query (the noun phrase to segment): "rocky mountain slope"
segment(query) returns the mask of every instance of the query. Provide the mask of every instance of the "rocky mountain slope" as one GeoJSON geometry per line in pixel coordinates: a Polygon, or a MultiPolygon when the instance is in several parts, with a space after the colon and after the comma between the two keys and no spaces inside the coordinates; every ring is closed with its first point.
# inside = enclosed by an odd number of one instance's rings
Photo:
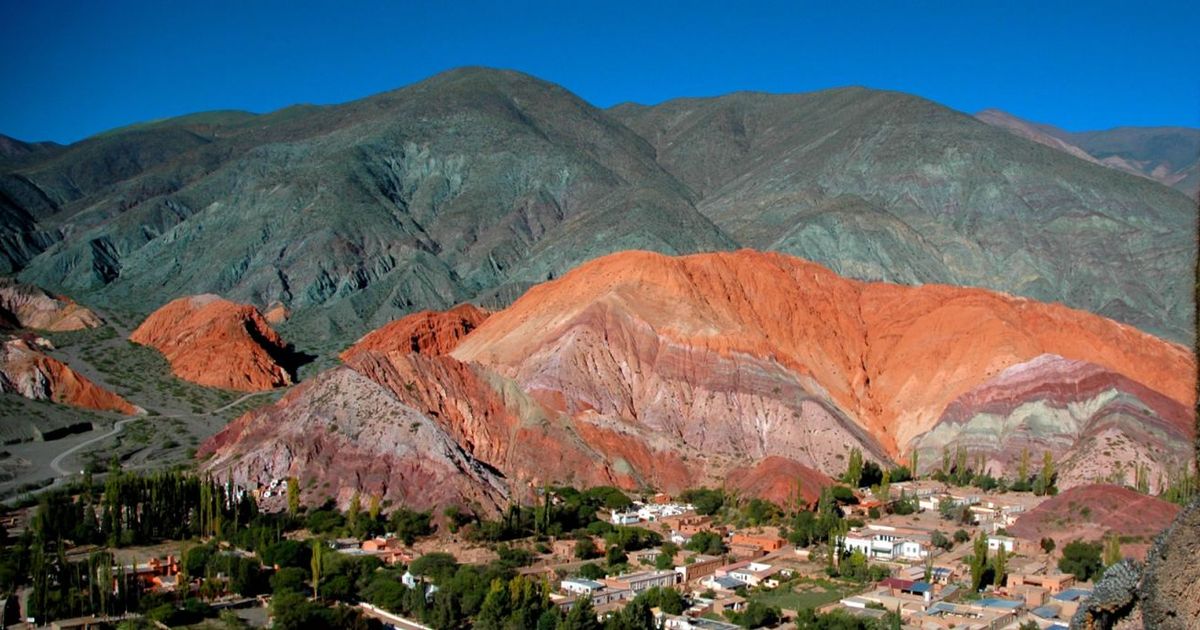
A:
{"type": "Polygon", "coordinates": [[[1169,526],[1181,509],[1178,505],[1139,493],[1126,487],[1104,484],[1091,484],[1072,488],[1049,499],[1020,517],[1014,525],[1008,528],[1012,535],[1032,540],[1039,540],[1044,537],[1054,538],[1060,545],[1073,540],[1099,540],[1109,533],[1139,539],[1143,551],[1153,538],[1169,526]]]}
{"type": "Polygon", "coordinates": [[[609,111],[655,146],[659,162],[700,197],[696,207],[745,247],[774,250],[806,257],[854,278],[909,283],[931,282],[984,287],[1092,311],[1177,340],[1190,340],[1193,305],[1187,273],[1196,254],[1192,234],[1196,205],[1184,195],[1159,184],[1070,157],[921,98],[890,92],[850,88],[795,95],[739,93],[713,98],[672,100],[655,106],[621,105],[609,111]]]}
{"type": "Polygon", "coordinates": [[[94,312],[65,298],[55,297],[36,287],[20,283],[10,278],[0,277],[0,327],[17,328],[27,328],[53,332],[71,331],[97,327],[103,322],[94,312]]]}
{"type": "Polygon", "coordinates": [[[1186,197],[1152,182],[1081,162],[914,96],[860,89],[793,95],[741,94],[600,111],[560,87],[515,72],[467,67],[401,89],[333,107],[297,106],[267,114],[211,112],[118,129],[66,147],[11,143],[0,160],[0,269],[89,303],[144,314],[178,296],[208,293],[292,313],[283,330],[310,350],[331,351],[402,314],[470,301],[494,307],[508,304],[527,288],[601,254],[635,248],[671,254],[753,247],[803,255],[859,279],[977,285],[1084,308],[1178,340],[1190,339],[1192,304],[1184,275],[1196,249],[1188,234],[1196,210],[1186,197]]]}
{"type": "Polygon", "coordinates": [[[991,109],[976,113],[976,118],[992,125],[1004,128],[1018,135],[1069,153],[1077,157],[1119,170],[1143,176],[1175,188],[1195,199],[1200,193],[1200,129],[1176,127],[1122,127],[1100,131],[1071,132],[1049,125],[1026,121],[999,110],[991,109]]]}
{"type": "MultiPolygon", "coordinates": [[[[797,257],[748,251],[672,257],[646,252],[623,252],[588,262],[559,279],[535,286],[511,306],[485,318],[455,344],[463,314],[417,314],[389,325],[392,341],[348,351],[345,368],[380,386],[406,413],[423,415],[468,456],[502,475],[510,493],[547,481],[677,489],[752,475],[762,482],[734,488],[779,500],[799,492],[806,497],[843,469],[850,447],[877,461],[898,458],[936,434],[940,445],[977,447],[969,430],[944,438],[946,420],[977,417],[960,411],[979,389],[1054,355],[1076,370],[1051,371],[1045,388],[1053,392],[1060,371],[1088,383],[1080,397],[1117,382],[1122,392],[1108,399],[1110,410],[1073,427],[1057,422],[1041,389],[1011,386],[1002,391],[1031,405],[1025,439],[1054,442],[1061,459],[1090,448],[1088,439],[1101,430],[1144,442],[1145,455],[1164,469],[1189,457],[1190,426],[1177,426],[1176,407],[1194,404],[1194,357],[1184,348],[1089,313],[982,290],[932,285],[914,287],[853,281],[797,257]],[[450,330],[450,342],[422,343],[413,331],[450,330]],[[1114,407],[1129,416],[1112,419],[1114,407]]],[[[321,442],[286,442],[288,436],[321,435],[320,431],[291,426],[294,417],[341,435],[347,412],[312,411],[299,393],[239,419],[208,445],[209,468],[225,470],[241,481],[264,483],[291,475],[331,481],[325,496],[341,497],[354,489],[344,484],[368,475],[369,452],[383,458],[394,439],[356,441],[363,460],[352,458],[328,474],[308,463],[327,447],[321,442]],[[245,458],[246,453],[288,452],[287,461],[245,458]]],[[[320,405],[354,410],[354,388],[326,388],[320,405]]],[[[377,433],[402,430],[384,416],[361,420],[377,433]]],[[[1090,481],[1083,473],[1062,479],[1065,485],[1090,481]]],[[[362,491],[379,491],[384,482],[378,478],[362,491]]],[[[1010,460],[996,457],[998,469],[1010,460]]]]}
{"type": "Polygon", "coordinates": [[[44,400],[72,406],[101,411],[110,411],[130,415],[138,412],[137,408],[118,395],[101,387],[72,369],[64,363],[44,353],[35,342],[20,337],[0,342],[0,391],[14,393],[33,400],[44,400]]]}
{"type": "Polygon", "coordinates": [[[171,365],[172,372],[179,378],[202,385],[244,391],[260,391],[293,384],[295,366],[290,348],[253,306],[233,303],[212,294],[178,298],[158,309],[130,334],[130,341],[158,349],[171,365]]]}
{"type": "Polygon", "coordinates": [[[403,313],[422,308],[444,308],[467,299],[510,299],[530,284],[562,272],[589,257],[628,247],[683,252],[729,248],[734,244],[693,208],[687,190],[656,164],[652,149],[628,129],[563,89],[519,73],[469,68],[445,73],[406,88],[338,106],[291,108],[270,114],[202,116],[139,126],[91,138],[42,159],[32,155],[4,162],[0,181],[0,211],[6,214],[0,239],[0,259],[27,278],[84,299],[147,311],[173,297],[210,292],[264,307],[277,300],[291,309],[290,336],[314,344],[334,338],[337,346],[403,313]]]}

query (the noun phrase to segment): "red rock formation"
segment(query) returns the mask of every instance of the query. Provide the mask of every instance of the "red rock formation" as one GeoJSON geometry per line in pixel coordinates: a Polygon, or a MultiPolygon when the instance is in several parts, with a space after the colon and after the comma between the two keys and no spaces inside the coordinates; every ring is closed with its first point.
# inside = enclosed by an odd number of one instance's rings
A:
{"type": "Polygon", "coordinates": [[[20,283],[8,278],[0,278],[0,324],[7,323],[7,327],[22,327],[55,332],[72,331],[100,326],[102,321],[94,312],[77,304],[65,297],[54,297],[36,287],[20,283]]]}
{"type": "MultiPolygon", "coordinates": [[[[463,313],[422,313],[399,320],[368,336],[343,355],[346,365],[431,421],[471,457],[500,471],[515,496],[540,483],[613,484],[630,489],[651,486],[672,492],[688,486],[726,484],[750,494],[787,499],[797,478],[807,498],[844,467],[846,453],[855,446],[876,461],[893,457],[941,420],[955,401],[963,408],[986,408],[985,394],[968,395],[1006,369],[1049,353],[1096,367],[1072,377],[1092,390],[1117,383],[1155,411],[1138,420],[1120,400],[1094,427],[1134,427],[1159,437],[1181,431],[1177,406],[1191,404],[1194,360],[1187,350],[1094,315],[979,290],[935,286],[909,287],[853,282],[795,257],[746,251],[675,258],[629,251],[592,261],[556,280],[533,288],[509,308],[492,315],[463,337],[471,323],[463,313]]],[[[254,473],[237,453],[325,447],[287,445],[274,436],[265,428],[211,447],[246,478],[283,473],[279,464],[265,464],[267,472],[254,473]]],[[[281,409],[269,417],[285,424],[278,432],[304,436],[287,419],[301,410],[281,409]]],[[[1010,388],[1014,396],[1043,399],[1046,391],[1035,380],[1027,388],[1010,388]]],[[[364,455],[387,456],[386,444],[357,446],[364,455]]]]}
{"type": "Polygon", "coordinates": [[[151,314],[130,336],[131,341],[156,348],[165,355],[176,377],[201,385],[243,391],[259,391],[292,384],[292,377],[279,358],[286,354],[287,346],[253,306],[237,304],[211,294],[176,299],[151,314]]]}
{"type": "Polygon", "coordinates": [[[1038,542],[1043,536],[1055,539],[1059,547],[1072,540],[1099,540],[1110,533],[1120,536],[1140,539],[1137,549],[1143,554],[1147,544],[1173,520],[1180,510],[1179,506],[1151,496],[1144,495],[1124,487],[1104,484],[1092,484],[1073,488],[1048,499],[1019,518],[1008,530],[1013,536],[1038,542]]]}
{"type": "Polygon", "coordinates": [[[936,426],[914,442],[927,471],[936,467],[944,449],[966,448],[972,456],[985,455],[990,473],[1010,475],[1026,451],[1036,463],[1047,450],[1059,457],[1057,486],[1061,489],[1121,477],[1131,485],[1135,483],[1136,465],[1143,467],[1151,492],[1161,492],[1160,482],[1191,459],[1192,412],[1180,403],[1118,373],[1091,363],[1046,355],[1012,366],[950,403],[936,426]]]}
{"type": "MultiPolygon", "coordinates": [[[[741,391],[761,385],[769,368],[785,372],[779,380],[813,384],[803,388],[837,414],[853,418],[893,454],[934,425],[950,402],[1011,365],[1048,353],[1093,363],[1125,375],[1187,406],[1194,401],[1195,360],[1187,349],[1089,313],[987,291],[934,285],[915,287],[849,281],[815,264],[779,254],[740,251],[673,258],[645,252],[625,252],[594,260],[551,282],[534,287],[509,308],[490,317],[452,353],[457,359],[485,364],[512,377],[531,392],[562,401],[568,410],[586,407],[643,421],[661,399],[662,389],[639,387],[642,380],[671,369],[688,384],[710,381],[709,390],[741,391]]],[[[665,430],[685,431],[691,421],[710,426],[735,413],[731,408],[688,409],[686,397],[655,421],[665,430]]]]}
{"type": "Polygon", "coordinates": [[[454,348],[458,342],[487,318],[488,313],[471,304],[461,304],[445,312],[421,311],[393,321],[369,333],[340,355],[343,361],[349,361],[355,354],[369,350],[388,352],[394,351],[433,355],[446,354],[454,348]]]}
{"type": "MultiPolygon", "coordinates": [[[[277,404],[249,412],[228,425],[201,448],[199,457],[214,456],[205,466],[247,487],[269,486],[271,482],[295,476],[300,482],[304,501],[320,504],[331,497],[346,505],[354,492],[422,510],[444,505],[473,506],[492,514],[505,505],[506,488],[498,474],[469,455],[430,418],[403,404],[393,392],[345,367],[328,371],[288,392],[277,404]]],[[[283,507],[283,494],[264,502],[270,507],[283,507]]]]}
{"type": "Polygon", "coordinates": [[[744,467],[730,471],[725,482],[725,487],[744,496],[762,498],[773,502],[780,506],[813,505],[818,501],[822,489],[833,484],[833,480],[827,475],[789,459],[777,456],[771,456],[750,467],[744,467]]]}
{"type": "Polygon", "coordinates": [[[33,400],[48,400],[56,403],[103,411],[112,411],[128,415],[137,413],[138,409],[116,394],[101,387],[73,370],[66,364],[45,354],[24,339],[9,339],[0,346],[0,391],[12,392],[33,400]]]}

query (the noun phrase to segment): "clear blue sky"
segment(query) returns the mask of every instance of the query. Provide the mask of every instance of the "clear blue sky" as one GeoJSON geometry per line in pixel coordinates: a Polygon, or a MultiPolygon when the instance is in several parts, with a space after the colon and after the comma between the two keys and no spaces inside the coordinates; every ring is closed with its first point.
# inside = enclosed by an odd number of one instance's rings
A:
{"type": "Polygon", "coordinates": [[[26,140],[73,141],[122,124],[210,109],[273,110],[296,102],[335,103],[405,85],[454,66],[483,65],[517,69],[561,84],[595,104],[605,106],[628,100],[652,104],[676,96],[712,95],[744,89],[791,93],[852,84],[912,92],[970,113],[989,106],[1075,130],[1128,125],[1200,125],[1200,2],[946,2],[776,3],[612,1],[588,6],[581,2],[323,2],[255,0],[193,2],[104,0],[0,0],[0,132],[26,140]]]}

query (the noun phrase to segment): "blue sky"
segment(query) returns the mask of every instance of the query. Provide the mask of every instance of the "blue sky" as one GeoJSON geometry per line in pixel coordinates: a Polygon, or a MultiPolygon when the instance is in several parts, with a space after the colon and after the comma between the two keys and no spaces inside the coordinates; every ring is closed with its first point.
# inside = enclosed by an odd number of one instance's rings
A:
{"type": "Polygon", "coordinates": [[[0,132],[26,140],[72,141],[123,124],[210,109],[273,110],[293,103],[336,103],[405,85],[454,66],[483,65],[517,69],[560,84],[603,107],[628,100],[650,104],[678,96],[712,95],[744,89],[792,93],[852,84],[912,92],[970,113],[989,106],[1075,130],[1130,125],[1200,125],[1200,2],[877,2],[843,3],[622,2],[378,2],[335,3],[262,0],[185,2],[0,0],[0,132]]]}

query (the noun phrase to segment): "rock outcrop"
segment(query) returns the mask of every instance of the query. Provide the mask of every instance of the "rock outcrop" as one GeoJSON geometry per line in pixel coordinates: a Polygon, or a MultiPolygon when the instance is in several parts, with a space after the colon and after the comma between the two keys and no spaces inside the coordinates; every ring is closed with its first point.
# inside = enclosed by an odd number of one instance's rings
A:
{"type": "Polygon", "coordinates": [[[233,303],[213,295],[200,295],[176,299],[156,311],[131,333],[130,341],[158,349],[171,365],[172,372],[181,379],[207,386],[242,391],[260,391],[293,384],[290,348],[253,306],[233,303]]]}
{"type": "Polygon", "coordinates": [[[47,355],[39,348],[25,339],[9,339],[0,343],[0,391],[10,392],[35,400],[46,400],[61,404],[101,411],[110,411],[128,415],[138,413],[138,409],[120,396],[103,388],[71,369],[67,364],[47,355]]]}
{"type": "Polygon", "coordinates": [[[743,496],[763,498],[785,507],[798,506],[812,506],[817,503],[822,489],[833,484],[833,479],[818,471],[792,460],[777,456],[769,456],[753,466],[735,469],[729,472],[725,481],[725,488],[743,496]]]}
{"type": "MultiPolygon", "coordinates": [[[[930,431],[966,423],[946,444],[967,443],[982,415],[1028,405],[1033,415],[1056,428],[1034,436],[1046,442],[1070,442],[1058,455],[1066,459],[1112,427],[1150,439],[1145,456],[1166,461],[1175,455],[1168,442],[1189,434],[1178,408],[1192,403],[1193,358],[1187,350],[1118,323],[1072,309],[979,290],[937,286],[909,287],[852,281],[806,261],[782,255],[743,251],[673,258],[645,252],[627,252],[602,258],[530,290],[510,307],[485,318],[467,306],[448,313],[423,313],[392,322],[344,353],[345,367],[378,385],[406,407],[426,417],[470,457],[497,470],[515,495],[541,483],[612,484],[627,488],[654,487],[670,491],[697,485],[726,485],[744,494],[794,501],[797,479],[801,496],[811,501],[830,475],[842,473],[849,449],[860,448],[868,459],[886,461],[902,457],[930,431]],[[1108,407],[1081,422],[1056,424],[1054,405],[1108,407]]],[[[246,480],[289,474],[278,465],[252,468],[237,453],[294,450],[269,431],[232,428],[208,448],[246,480]]],[[[303,436],[287,418],[304,415],[305,400],[291,397],[268,415],[282,423],[279,434],[303,436]]],[[[356,447],[385,458],[389,447],[382,443],[356,447]]],[[[352,398],[354,393],[328,390],[328,396],[352,398]]],[[[353,399],[337,403],[352,410],[353,399]]]]}
{"type": "Polygon", "coordinates": [[[341,355],[342,361],[348,361],[355,355],[365,351],[398,352],[434,355],[446,354],[456,346],[458,342],[487,318],[488,313],[471,304],[461,304],[447,311],[422,311],[393,321],[367,334],[341,355]]]}
{"type": "Polygon", "coordinates": [[[62,297],[55,297],[36,287],[18,282],[9,278],[0,278],[0,328],[27,328],[55,332],[71,331],[99,327],[102,323],[100,317],[90,310],[62,297]]]}
{"type": "Polygon", "coordinates": [[[1190,460],[1193,417],[1187,406],[1111,369],[1083,361],[1068,360],[1056,355],[1044,355],[1012,366],[949,403],[934,429],[922,435],[914,445],[927,469],[934,468],[944,449],[966,448],[975,456],[985,456],[987,469],[996,474],[1013,472],[1023,455],[1031,455],[1036,465],[1044,452],[1071,454],[1059,460],[1057,487],[1064,489],[1102,479],[1117,480],[1134,486],[1138,474],[1144,475],[1150,493],[1161,492],[1170,475],[1190,460]]]}
{"type": "Polygon", "coordinates": [[[1140,591],[1141,610],[1145,628],[1160,628],[1164,630],[1182,630],[1200,628],[1200,562],[1196,562],[1200,555],[1200,498],[1196,498],[1157,539],[1148,556],[1140,591]]]}

